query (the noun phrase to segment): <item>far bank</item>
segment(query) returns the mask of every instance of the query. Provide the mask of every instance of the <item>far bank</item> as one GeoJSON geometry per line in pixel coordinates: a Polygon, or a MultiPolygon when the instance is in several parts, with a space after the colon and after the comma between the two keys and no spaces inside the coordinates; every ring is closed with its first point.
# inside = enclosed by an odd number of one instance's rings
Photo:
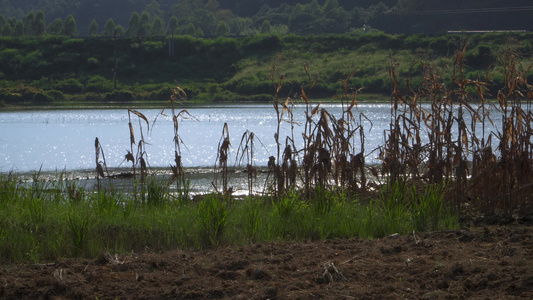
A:
{"type": "Polygon", "coordinates": [[[525,71],[532,61],[531,33],[492,33],[468,35],[392,35],[380,33],[356,35],[285,36],[263,35],[243,37],[225,37],[213,39],[182,36],[171,39],[164,37],[108,39],[100,38],[76,39],[64,37],[47,37],[30,39],[0,38],[0,106],[62,106],[107,105],[139,103],[146,105],[167,100],[175,87],[180,86],[186,91],[188,101],[195,103],[226,102],[269,102],[275,97],[282,99],[289,97],[299,99],[304,88],[307,97],[315,99],[337,99],[358,90],[358,97],[364,100],[391,96],[392,85],[389,72],[393,66],[398,77],[399,89],[418,89],[428,68],[440,76],[441,81],[453,84],[454,68],[454,54],[465,49],[465,67],[463,75],[469,79],[487,81],[488,94],[494,96],[503,84],[504,70],[500,63],[503,54],[509,47],[518,52],[525,71]],[[173,44],[173,51],[169,52],[169,44],[173,44]]]}

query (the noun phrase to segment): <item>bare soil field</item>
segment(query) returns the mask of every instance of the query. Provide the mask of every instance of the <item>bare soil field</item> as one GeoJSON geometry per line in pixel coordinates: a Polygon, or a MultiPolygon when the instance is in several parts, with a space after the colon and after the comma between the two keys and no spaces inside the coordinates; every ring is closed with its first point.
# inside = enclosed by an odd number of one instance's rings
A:
{"type": "Polygon", "coordinates": [[[148,249],[145,253],[130,253],[126,255],[103,254],[96,260],[76,259],[63,259],[43,264],[19,264],[5,265],[0,268],[0,299],[402,299],[533,299],[533,227],[530,223],[525,225],[478,225],[455,231],[416,233],[403,236],[394,235],[374,240],[357,239],[297,242],[276,242],[193,251],[174,250],[162,253],[154,253],[148,249]]]}

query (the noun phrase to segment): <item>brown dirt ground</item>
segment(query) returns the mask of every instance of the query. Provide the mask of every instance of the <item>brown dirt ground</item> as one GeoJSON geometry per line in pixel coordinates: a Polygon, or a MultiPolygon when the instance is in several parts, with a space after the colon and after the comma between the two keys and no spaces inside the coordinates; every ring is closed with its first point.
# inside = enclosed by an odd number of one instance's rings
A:
{"type": "Polygon", "coordinates": [[[62,259],[49,264],[21,264],[0,266],[0,298],[5,299],[249,299],[500,299],[533,299],[533,225],[506,225],[502,226],[477,226],[455,231],[436,232],[395,236],[371,240],[357,239],[294,243],[290,242],[269,243],[195,251],[174,250],[162,253],[136,253],[118,256],[104,255],[96,260],[62,259]]]}

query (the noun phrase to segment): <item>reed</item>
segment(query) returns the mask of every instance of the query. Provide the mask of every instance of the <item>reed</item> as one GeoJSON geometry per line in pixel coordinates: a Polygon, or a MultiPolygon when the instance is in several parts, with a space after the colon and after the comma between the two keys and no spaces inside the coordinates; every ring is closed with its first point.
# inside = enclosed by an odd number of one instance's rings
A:
{"type": "Polygon", "coordinates": [[[362,88],[350,88],[349,83],[355,72],[342,82],[344,91],[339,98],[343,108],[341,116],[334,116],[318,104],[312,106],[309,95],[316,81],[312,81],[308,68],[304,64],[308,87],[301,86],[299,98],[306,104],[306,119],[303,136],[304,144],[301,149],[294,148],[294,135],[287,136],[283,152],[280,134],[280,125],[284,122],[292,124],[292,94],[283,102],[279,100],[282,87],[289,79],[279,73],[277,67],[271,67],[270,77],[273,83],[275,97],[273,103],[278,125],[274,136],[277,147],[277,156],[270,159],[269,170],[275,181],[275,192],[277,197],[295,187],[300,186],[306,191],[307,198],[312,198],[312,191],[318,188],[333,189],[339,186],[356,194],[364,194],[375,188],[380,189],[386,179],[385,186],[397,184],[416,186],[431,184],[445,184],[446,201],[459,212],[467,205],[475,205],[482,213],[491,214],[501,212],[508,216],[519,211],[526,213],[531,206],[530,201],[532,165],[531,144],[531,101],[533,94],[527,81],[532,65],[523,66],[518,60],[519,54],[511,48],[499,56],[505,84],[497,94],[497,103],[487,100],[489,87],[495,71],[489,68],[484,78],[466,78],[467,65],[466,58],[468,43],[463,40],[450,65],[450,83],[442,80],[442,70],[422,62],[417,62],[412,68],[423,71],[423,79],[419,85],[413,86],[408,79],[405,85],[399,84],[397,65],[391,58],[389,75],[392,85],[390,105],[390,127],[384,134],[384,144],[369,153],[377,151],[382,162],[379,168],[365,165],[365,133],[362,123],[367,117],[357,109],[357,96],[362,88]],[[497,114],[502,114],[502,122],[495,133],[486,129],[488,124],[495,125],[493,121],[497,114]],[[429,109],[425,108],[424,103],[429,103],[429,109]],[[400,86],[406,86],[405,90],[400,90],[400,86]]]}
{"type": "Polygon", "coordinates": [[[283,153],[281,151],[282,144],[280,134],[281,125],[285,122],[291,124],[291,129],[294,124],[292,109],[294,104],[291,97],[286,97],[285,101],[282,104],[279,99],[279,95],[284,83],[285,78],[283,74],[279,74],[275,66],[270,67],[272,71],[269,75],[274,88],[274,95],[273,107],[276,113],[276,132],[274,133],[274,137],[276,145],[276,156],[271,156],[268,164],[269,170],[269,179],[272,175],[273,180],[273,184],[269,184],[269,189],[274,191],[276,198],[278,198],[285,192],[286,188],[289,189],[295,185],[294,179],[296,175],[296,164],[292,157],[293,149],[296,149],[293,146],[294,136],[285,138],[285,147],[283,153]],[[279,75],[279,81],[276,80],[279,75]],[[282,158],[283,163],[280,163],[282,158]]]}
{"type": "MultiPolygon", "coordinates": [[[[190,188],[183,169],[182,160],[181,145],[185,146],[179,134],[179,120],[194,118],[187,110],[182,110],[176,113],[176,106],[182,104],[183,101],[187,100],[187,95],[183,89],[179,87],[175,87],[165,107],[159,114],[165,116],[165,112],[166,106],[170,106],[172,117],[174,135],[173,139],[174,147],[174,165],[170,164],[170,168],[172,172],[172,176],[171,181],[176,181],[176,187],[178,194],[178,199],[183,200],[188,199],[189,195],[188,192],[190,188]]],[[[153,120],[153,125],[155,125],[157,117],[153,120]]]]}
{"type": "MultiPolygon", "coordinates": [[[[229,154],[229,150],[231,146],[230,138],[229,133],[229,128],[226,122],[223,127],[222,134],[219,142],[217,147],[218,151],[216,160],[218,164],[218,168],[220,169],[222,185],[222,193],[225,197],[229,198],[233,192],[232,188],[228,188],[229,176],[228,164],[229,154]]],[[[212,184],[216,191],[217,189],[218,185],[218,179],[217,164],[215,163],[214,171],[215,177],[212,184]]]]}
{"type": "Polygon", "coordinates": [[[248,185],[248,191],[249,195],[253,195],[253,184],[256,177],[257,177],[258,171],[254,163],[254,142],[256,137],[254,133],[247,130],[243,135],[237,151],[237,159],[238,165],[242,165],[241,164],[246,155],[246,169],[248,185]]]}
{"type": "Polygon", "coordinates": [[[530,208],[529,197],[524,193],[531,192],[531,187],[526,183],[531,181],[531,86],[527,84],[527,74],[532,66],[523,67],[517,61],[517,53],[511,47],[500,57],[506,84],[497,94],[497,103],[486,100],[488,86],[492,73],[490,69],[485,78],[471,79],[465,77],[465,55],[467,47],[466,42],[460,50],[456,52],[452,71],[452,83],[447,85],[441,83],[432,66],[424,66],[424,80],[417,90],[409,89],[407,93],[399,92],[395,68],[391,66],[391,78],[394,84],[393,96],[391,102],[391,127],[380,156],[383,161],[382,170],[383,174],[389,174],[390,181],[430,183],[447,183],[449,199],[458,211],[467,203],[474,204],[483,214],[494,214],[498,211],[508,216],[518,210],[525,213],[530,208]],[[502,123],[497,132],[487,132],[486,123],[494,124],[492,118],[497,114],[502,114],[502,123]],[[426,99],[432,104],[429,111],[422,109],[420,102],[426,99]],[[421,132],[428,132],[429,143],[421,144],[421,132]],[[420,167],[426,167],[425,173],[421,173],[420,167]],[[499,145],[495,150],[494,144],[499,145]]]}
{"type": "Polygon", "coordinates": [[[100,178],[105,178],[104,167],[107,172],[107,166],[103,149],[99,141],[98,137],[96,137],[95,140],[95,154],[96,172],[98,185],[98,189],[100,189],[100,178]],[[100,160],[100,155],[102,155],[102,160],[100,160]]]}

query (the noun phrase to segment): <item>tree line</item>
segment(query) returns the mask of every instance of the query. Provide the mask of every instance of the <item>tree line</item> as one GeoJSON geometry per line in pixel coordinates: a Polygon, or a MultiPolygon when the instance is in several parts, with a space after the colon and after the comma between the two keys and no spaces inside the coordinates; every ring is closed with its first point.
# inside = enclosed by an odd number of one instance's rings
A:
{"type": "Polygon", "coordinates": [[[237,36],[259,34],[286,34],[290,33],[303,34],[346,33],[357,28],[361,28],[374,17],[391,9],[382,2],[365,8],[357,7],[349,11],[343,8],[337,0],[326,0],[322,5],[315,0],[307,4],[295,4],[294,6],[284,3],[277,7],[271,7],[266,3],[251,17],[240,17],[236,15],[229,9],[223,8],[217,0],[204,1],[200,0],[186,0],[170,5],[165,12],[157,0],[153,0],[139,11],[134,11],[130,14],[127,22],[122,23],[110,17],[104,22],[93,18],[88,25],[79,23],[72,13],[64,19],[57,17],[49,23],[43,10],[31,11],[19,18],[13,16],[6,18],[0,14],[0,33],[4,36],[13,36],[17,37],[28,36],[56,35],[79,36],[128,36],[132,37],[155,36],[170,34],[182,34],[198,36],[223,36],[232,35],[237,36]],[[84,29],[78,30],[78,26],[84,29]],[[100,23],[105,24],[102,28],[100,23]]]}
{"type": "Polygon", "coordinates": [[[1,30],[0,32],[2,36],[7,36],[20,37],[25,36],[40,37],[47,34],[52,35],[62,35],[74,37],[78,36],[78,32],[75,19],[72,15],[69,15],[63,20],[59,18],[50,23],[46,23],[45,15],[43,11],[38,11],[38,13],[30,12],[20,19],[12,17],[6,20],[1,14],[0,17],[0,26],[1,30]]]}
{"type": "Polygon", "coordinates": [[[450,30],[533,30],[533,23],[528,21],[533,8],[529,0],[487,0],[481,9],[477,3],[454,0],[449,1],[425,0],[384,0],[380,1],[360,0],[310,0],[306,1],[284,0],[233,1],[227,0],[90,0],[48,0],[33,4],[28,0],[11,1],[7,0],[0,0],[0,34],[4,36],[41,36],[47,34],[51,35],[84,36],[128,36],[132,37],[155,36],[170,34],[182,34],[198,36],[238,36],[260,34],[336,34],[357,33],[373,30],[378,30],[390,33],[444,33],[450,30]]]}

